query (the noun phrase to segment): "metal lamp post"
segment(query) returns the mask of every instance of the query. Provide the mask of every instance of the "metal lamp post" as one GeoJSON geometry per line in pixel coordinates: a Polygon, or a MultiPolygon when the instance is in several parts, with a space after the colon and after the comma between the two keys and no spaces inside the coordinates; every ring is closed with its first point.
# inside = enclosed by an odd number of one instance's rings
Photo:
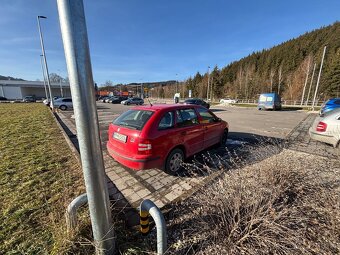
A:
{"type": "Polygon", "coordinates": [[[83,1],[81,0],[57,0],[60,24],[70,85],[73,104],[82,165],[90,214],[96,254],[115,254],[115,239],[111,216],[108,190],[106,181],[103,157],[99,135],[99,129],[97,109],[95,101],[95,95],[87,31],[83,1]]]}
{"type": "Polygon", "coordinates": [[[207,92],[207,102],[209,99],[209,94],[210,80],[210,66],[208,66],[208,77],[207,92]]]}
{"type": "Polygon", "coordinates": [[[37,18],[39,33],[41,46],[42,54],[43,57],[46,74],[46,78],[49,90],[50,98],[50,106],[52,109],[53,111],[53,99],[51,87],[49,76],[48,68],[46,58],[43,39],[40,22],[41,17],[42,19],[46,19],[48,17],[42,16],[37,16],[37,18]]]}
{"type": "MultiPolygon", "coordinates": [[[[62,79],[61,75],[60,75],[59,76],[59,82],[61,97],[63,98],[64,97],[63,94],[62,83],[62,79]]],[[[60,73],[62,72],[58,69],[59,74],[62,74],[60,73]]]]}
{"type": "Polygon", "coordinates": [[[40,60],[42,69],[43,77],[44,81],[43,81],[45,93],[46,99],[49,100],[48,94],[46,86],[46,79],[45,72],[44,68],[42,55],[40,55],[40,60]]]}

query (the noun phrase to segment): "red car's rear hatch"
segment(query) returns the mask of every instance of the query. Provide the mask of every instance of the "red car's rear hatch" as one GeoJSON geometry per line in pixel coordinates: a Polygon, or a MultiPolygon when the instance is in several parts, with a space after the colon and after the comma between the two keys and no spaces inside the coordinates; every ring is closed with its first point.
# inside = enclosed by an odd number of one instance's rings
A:
{"type": "Polygon", "coordinates": [[[120,155],[125,157],[132,158],[138,158],[139,155],[146,154],[149,148],[147,141],[141,138],[142,129],[152,115],[153,111],[142,110],[138,109],[131,109],[118,117],[113,123],[109,125],[109,129],[108,136],[111,149],[120,155]]]}

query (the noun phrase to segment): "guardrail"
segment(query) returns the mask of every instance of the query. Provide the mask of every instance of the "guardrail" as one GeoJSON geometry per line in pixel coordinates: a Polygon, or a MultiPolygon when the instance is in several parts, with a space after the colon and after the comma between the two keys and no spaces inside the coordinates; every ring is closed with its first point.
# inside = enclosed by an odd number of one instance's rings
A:
{"type": "Polygon", "coordinates": [[[156,226],[157,234],[157,254],[159,255],[164,254],[167,248],[167,240],[166,225],[164,217],[162,213],[158,207],[151,201],[151,200],[147,199],[141,202],[140,207],[140,229],[143,235],[147,235],[148,234],[150,230],[149,223],[149,214],[153,218],[156,226]]]}

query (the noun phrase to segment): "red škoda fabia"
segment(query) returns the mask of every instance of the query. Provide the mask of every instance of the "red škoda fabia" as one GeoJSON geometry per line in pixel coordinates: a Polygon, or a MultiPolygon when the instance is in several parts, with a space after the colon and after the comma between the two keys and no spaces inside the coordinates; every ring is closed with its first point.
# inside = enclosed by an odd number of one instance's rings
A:
{"type": "Polygon", "coordinates": [[[182,163],[186,158],[218,143],[225,145],[229,128],[228,123],[217,117],[209,110],[201,106],[193,105],[174,105],[160,104],[158,105],[139,106],[130,109],[122,114],[109,125],[107,148],[110,155],[117,161],[123,165],[132,169],[137,170],[156,168],[163,169],[169,172],[177,172],[180,168],[182,163]]]}

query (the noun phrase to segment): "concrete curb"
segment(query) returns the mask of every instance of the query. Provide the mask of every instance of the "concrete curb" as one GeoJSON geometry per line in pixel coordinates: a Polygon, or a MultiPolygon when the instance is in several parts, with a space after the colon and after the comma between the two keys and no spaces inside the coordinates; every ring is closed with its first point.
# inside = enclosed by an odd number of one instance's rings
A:
{"type": "Polygon", "coordinates": [[[79,164],[81,165],[81,161],[80,154],[70,139],[68,134],[66,133],[64,129],[60,123],[60,119],[56,112],[52,112],[51,110],[51,113],[55,121],[66,141],[73,154],[76,158],[79,164]]]}

